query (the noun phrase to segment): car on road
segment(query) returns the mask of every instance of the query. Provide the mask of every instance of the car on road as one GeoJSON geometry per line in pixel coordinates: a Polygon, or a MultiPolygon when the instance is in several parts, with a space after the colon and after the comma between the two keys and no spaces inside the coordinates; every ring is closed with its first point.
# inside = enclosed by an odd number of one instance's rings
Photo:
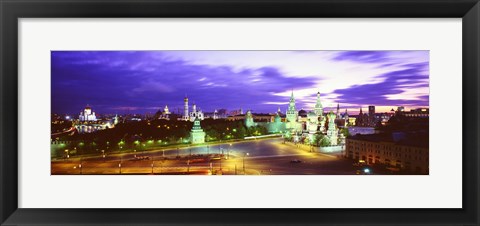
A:
{"type": "Polygon", "coordinates": [[[148,156],[136,156],[136,158],[135,156],[133,160],[132,158],[133,161],[148,160],[151,158],[148,156]]]}
{"type": "Polygon", "coordinates": [[[290,163],[300,163],[303,161],[296,159],[292,160],[291,159],[290,163]]]}

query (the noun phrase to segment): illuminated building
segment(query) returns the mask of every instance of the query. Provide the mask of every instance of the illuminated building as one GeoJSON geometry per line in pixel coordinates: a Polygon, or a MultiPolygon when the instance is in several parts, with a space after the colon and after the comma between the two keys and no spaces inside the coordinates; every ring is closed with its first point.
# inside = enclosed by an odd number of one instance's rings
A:
{"type": "Polygon", "coordinates": [[[198,144],[205,143],[205,138],[206,134],[203,130],[200,125],[200,120],[199,118],[195,118],[193,122],[193,126],[191,131],[190,134],[190,140],[192,144],[198,144]]]}
{"type": "Polygon", "coordinates": [[[282,121],[280,114],[277,112],[274,118],[274,120],[275,121],[266,123],[267,131],[270,133],[281,133],[285,132],[285,123],[283,122],[282,121]]]}
{"type": "Polygon", "coordinates": [[[189,121],[194,122],[197,118],[200,120],[204,120],[204,113],[200,110],[197,111],[196,104],[193,104],[192,107],[192,112],[189,112],[188,97],[185,97],[184,100],[184,113],[181,119],[181,120],[185,121],[189,121]]]}
{"type": "Polygon", "coordinates": [[[323,117],[323,107],[321,103],[320,96],[320,92],[317,92],[317,97],[315,106],[314,110],[317,116],[321,117],[322,115],[323,117]]]}
{"type": "Polygon", "coordinates": [[[338,131],[336,127],[335,120],[336,116],[333,112],[329,112],[331,113],[327,114],[328,121],[328,125],[327,134],[326,134],[330,141],[330,145],[334,146],[337,145],[338,141],[338,131]]]}
{"type": "Polygon", "coordinates": [[[397,113],[401,115],[402,115],[406,117],[425,118],[428,118],[429,116],[429,109],[427,108],[418,108],[416,109],[412,109],[409,111],[402,111],[397,113]]]}
{"type": "Polygon", "coordinates": [[[421,174],[429,174],[429,161],[428,134],[424,134],[383,134],[361,135],[351,136],[346,139],[346,150],[345,155],[346,157],[357,161],[362,160],[369,164],[381,164],[392,170],[404,170],[409,172],[413,172],[421,174]]]}
{"type": "Polygon", "coordinates": [[[79,121],[97,121],[97,119],[94,111],[92,111],[91,107],[87,105],[83,111],[84,112],[80,112],[79,117],[79,121]]]}
{"type": "Polygon", "coordinates": [[[252,114],[250,110],[248,110],[246,115],[245,118],[245,125],[248,129],[248,127],[252,127],[256,125],[254,122],[252,114]]]}
{"type": "Polygon", "coordinates": [[[164,115],[168,115],[171,114],[169,110],[167,105],[166,105],[163,112],[164,115]]]}
{"type": "Polygon", "coordinates": [[[118,117],[116,114],[114,118],[110,119],[98,120],[96,117],[95,112],[93,112],[91,108],[87,105],[83,112],[80,113],[79,118],[78,120],[74,120],[73,122],[73,126],[74,126],[78,133],[90,133],[95,132],[101,130],[114,128],[116,124],[120,123],[119,122],[118,117]]]}
{"type": "Polygon", "coordinates": [[[185,97],[184,100],[184,114],[182,118],[182,120],[187,121],[191,120],[190,119],[189,113],[188,98],[188,97],[185,97]]]}
{"type": "Polygon", "coordinates": [[[202,111],[200,110],[197,111],[196,104],[193,104],[192,107],[192,112],[188,113],[191,115],[189,115],[189,119],[192,123],[197,117],[200,120],[204,120],[204,115],[202,111]]]}
{"type": "Polygon", "coordinates": [[[297,121],[298,116],[298,112],[296,110],[295,103],[295,99],[292,91],[288,108],[286,114],[286,118],[288,123],[296,123],[297,121]]]}

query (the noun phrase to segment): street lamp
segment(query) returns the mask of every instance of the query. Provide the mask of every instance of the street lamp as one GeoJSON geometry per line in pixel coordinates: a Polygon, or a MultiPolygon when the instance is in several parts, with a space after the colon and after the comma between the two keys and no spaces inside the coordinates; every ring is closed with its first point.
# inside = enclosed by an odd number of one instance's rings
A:
{"type": "Polygon", "coordinates": [[[66,160],[69,156],[69,150],[67,149],[65,149],[65,153],[64,157],[65,155],[64,159],[66,162],[66,160]]]}
{"type": "Polygon", "coordinates": [[[119,174],[123,173],[122,172],[122,167],[121,169],[122,165],[122,156],[120,156],[120,162],[118,166],[119,168],[119,174]]]}
{"type": "Polygon", "coordinates": [[[80,155],[80,165],[79,163],[80,174],[83,174],[82,169],[82,158],[80,155]]]}
{"type": "Polygon", "coordinates": [[[243,169],[244,175],[246,175],[245,166],[245,157],[249,155],[249,153],[245,153],[243,157],[243,169]]]}
{"type": "Polygon", "coordinates": [[[105,156],[106,158],[105,151],[106,150],[101,150],[102,152],[103,162],[105,162],[105,156]]]}

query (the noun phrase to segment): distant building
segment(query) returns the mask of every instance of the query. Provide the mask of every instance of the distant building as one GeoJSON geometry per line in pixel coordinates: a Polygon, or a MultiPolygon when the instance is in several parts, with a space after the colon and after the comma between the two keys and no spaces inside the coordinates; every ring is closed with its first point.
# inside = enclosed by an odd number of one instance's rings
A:
{"type": "Polygon", "coordinates": [[[192,107],[192,112],[190,112],[189,120],[192,122],[196,119],[198,118],[200,120],[204,120],[204,115],[202,111],[201,110],[197,110],[196,104],[193,104],[192,107]]]}
{"type": "Polygon", "coordinates": [[[118,117],[116,114],[114,118],[100,120],[96,117],[95,113],[91,108],[91,107],[87,105],[83,112],[80,113],[79,118],[78,120],[73,120],[73,126],[74,126],[78,133],[90,133],[95,132],[101,130],[114,128],[119,122],[118,117]]]}
{"type": "Polygon", "coordinates": [[[192,112],[189,112],[189,106],[188,101],[189,101],[188,97],[185,97],[184,100],[184,113],[181,120],[185,121],[189,121],[194,122],[197,118],[200,120],[204,120],[204,114],[201,110],[197,110],[197,108],[196,104],[193,104],[192,107],[192,112]]]}
{"type": "Polygon", "coordinates": [[[81,122],[88,121],[97,121],[97,119],[94,110],[93,112],[91,108],[88,104],[83,111],[79,113],[79,121],[83,121],[81,122]]]}
{"type": "Polygon", "coordinates": [[[395,114],[386,112],[384,113],[375,113],[375,120],[376,126],[379,122],[382,125],[386,125],[390,119],[390,118],[395,114]]]}
{"type": "Polygon", "coordinates": [[[188,97],[185,97],[184,100],[184,113],[182,119],[184,121],[188,121],[190,120],[189,109],[188,101],[188,97]]]}
{"type": "Polygon", "coordinates": [[[412,109],[409,111],[405,111],[397,112],[397,114],[402,115],[406,117],[426,118],[430,117],[429,116],[429,108],[418,108],[416,109],[412,109]]]}

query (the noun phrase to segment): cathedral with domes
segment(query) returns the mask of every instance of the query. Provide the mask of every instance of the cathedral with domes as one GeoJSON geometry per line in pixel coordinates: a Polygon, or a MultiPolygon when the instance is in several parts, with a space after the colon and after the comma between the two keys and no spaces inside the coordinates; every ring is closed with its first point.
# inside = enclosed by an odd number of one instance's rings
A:
{"type": "Polygon", "coordinates": [[[285,136],[291,138],[296,142],[303,140],[306,143],[312,144],[316,142],[318,135],[323,135],[328,139],[330,146],[335,146],[342,142],[339,135],[339,129],[337,126],[338,110],[339,106],[337,106],[337,115],[331,111],[325,115],[324,112],[320,96],[320,92],[317,93],[316,103],[313,110],[309,111],[304,110],[296,111],[296,105],[294,95],[292,91],[287,111],[286,126],[285,136]]]}
{"type": "Polygon", "coordinates": [[[114,118],[108,119],[101,119],[97,118],[96,114],[88,104],[84,109],[84,110],[80,112],[78,119],[79,120],[73,120],[73,125],[79,134],[80,133],[92,133],[101,130],[114,128],[119,122],[118,116],[116,114],[114,118]]]}
{"type": "Polygon", "coordinates": [[[346,112],[342,116],[339,112],[339,105],[337,105],[337,112],[335,113],[332,111],[325,113],[321,101],[320,92],[317,92],[316,102],[314,108],[309,111],[303,109],[297,110],[295,97],[293,91],[292,91],[284,120],[280,116],[280,111],[277,112],[271,122],[254,122],[251,111],[248,111],[245,117],[245,126],[248,127],[260,125],[261,126],[265,126],[270,133],[282,133],[288,139],[290,139],[295,142],[302,142],[306,144],[318,144],[317,138],[326,139],[328,146],[334,146],[343,145],[344,141],[344,136],[339,132],[339,127],[347,128],[348,118],[348,113],[346,112]]]}

